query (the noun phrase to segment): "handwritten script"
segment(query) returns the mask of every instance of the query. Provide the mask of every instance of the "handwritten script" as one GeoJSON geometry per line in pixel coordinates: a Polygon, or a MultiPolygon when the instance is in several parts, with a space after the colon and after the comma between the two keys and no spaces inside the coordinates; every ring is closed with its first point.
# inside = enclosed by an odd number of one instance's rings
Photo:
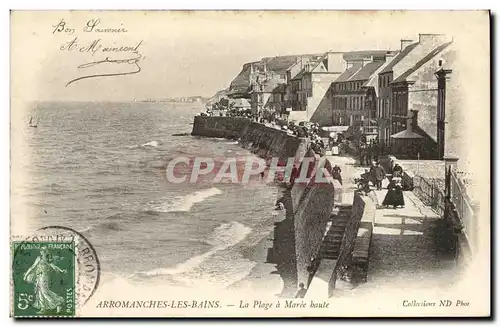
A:
{"type": "Polygon", "coordinates": [[[129,71],[113,73],[91,74],[82,76],[71,80],[66,84],[66,87],[75,82],[85,79],[100,77],[109,77],[114,76],[129,75],[138,73],[142,70],[138,63],[142,56],[139,53],[135,52],[137,56],[133,58],[125,59],[111,59],[107,57],[103,60],[91,62],[84,64],[78,66],[79,69],[83,69],[94,66],[108,63],[117,64],[126,64],[132,67],[133,70],[129,71]]]}
{"type": "MultiPolygon", "coordinates": [[[[85,25],[82,29],[83,32],[90,33],[127,33],[128,31],[124,26],[123,28],[123,23],[120,23],[120,27],[102,27],[100,19],[94,19],[94,18],[87,21],[85,25]]],[[[60,33],[65,33],[71,35],[75,33],[76,29],[71,27],[63,18],[57,24],[53,25],[53,29],[52,34],[60,33]]]]}
{"type": "MultiPolygon", "coordinates": [[[[87,70],[93,67],[94,72],[75,78],[67,82],[66,87],[78,81],[93,78],[119,76],[135,74],[139,73],[141,69],[139,62],[145,58],[140,54],[139,50],[143,42],[143,40],[130,44],[121,44],[114,41],[110,42],[106,41],[101,38],[97,38],[90,41],[83,41],[76,35],[77,28],[75,28],[63,19],[52,25],[52,34],[71,35],[75,35],[68,41],[61,44],[59,48],[60,51],[70,53],[88,53],[92,56],[102,54],[106,55],[105,59],[89,61],[76,67],[80,70],[87,70]],[[96,68],[98,72],[95,72],[96,68]]],[[[123,33],[127,33],[128,31],[121,22],[119,27],[102,27],[100,19],[91,18],[87,21],[81,30],[84,34],[97,33],[106,33],[110,34],[123,33]]]]}

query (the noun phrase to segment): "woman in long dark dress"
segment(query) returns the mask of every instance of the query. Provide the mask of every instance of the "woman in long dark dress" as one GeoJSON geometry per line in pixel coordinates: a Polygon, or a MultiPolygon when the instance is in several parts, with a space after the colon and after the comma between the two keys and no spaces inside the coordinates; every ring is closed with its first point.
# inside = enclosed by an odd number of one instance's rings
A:
{"type": "Polygon", "coordinates": [[[401,182],[401,178],[400,177],[396,177],[391,180],[391,181],[388,186],[388,191],[383,201],[382,205],[387,207],[388,206],[393,206],[394,209],[400,206],[404,207],[405,203],[404,204],[404,199],[401,182]]]}
{"type": "Polygon", "coordinates": [[[337,165],[335,165],[332,169],[332,175],[333,179],[334,179],[338,180],[341,185],[343,185],[342,180],[341,171],[342,171],[340,167],[337,165]]]}

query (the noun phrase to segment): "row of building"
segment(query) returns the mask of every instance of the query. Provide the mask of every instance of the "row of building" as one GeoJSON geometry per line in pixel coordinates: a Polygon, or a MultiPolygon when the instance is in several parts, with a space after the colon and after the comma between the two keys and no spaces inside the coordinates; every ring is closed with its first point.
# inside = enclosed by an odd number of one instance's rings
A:
{"type": "Polygon", "coordinates": [[[263,58],[259,61],[245,64],[241,72],[232,82],[227,94],[232,99],[245,99],[255,115],[266,119],[285,119],[289,121],[312,121],[324,126],[360,126],[377,134],[380,143],[385,151],[409,157],[417,155],[424,159],[441,159],[445,154],[445,140],[453,137],[452,133],[446,136],[445,129],[449,120],[445,112],[446,103],[454,99],[446,99],[445,94],[454,63],[455,53],[451,36],[438,34],[419,34],[417,40],[402,39],[399,50],[376,50],[341,52],[329,51],[325,53],[263,58]]]}

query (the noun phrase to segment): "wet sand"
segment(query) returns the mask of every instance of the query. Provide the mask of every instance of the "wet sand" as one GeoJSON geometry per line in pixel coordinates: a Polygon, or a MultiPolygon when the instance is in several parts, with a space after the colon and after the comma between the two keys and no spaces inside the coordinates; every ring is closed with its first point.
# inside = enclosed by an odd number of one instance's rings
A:
{"type": "MultiPolygon", "coordinates": [[[[282,293],[284,283],[278,272],[274,263],[267,263],[268,249],[272,249],[273,243],[274,231],[272,231],[253,246],[245,250],[243,254],[245,258],[256,263],[255,265],[247,276],[226,288],[229,290],[236,290],[239,292],[244,291],[250,293],[256,293],[257,296],[269,298],[269,297],[276,298],[282,293]]],[[[284,211],[281,212],[277,211],[278,215],[285,215],[284,211]]],[[[272,220],[281,219],[276,217],[272,220]]]]}

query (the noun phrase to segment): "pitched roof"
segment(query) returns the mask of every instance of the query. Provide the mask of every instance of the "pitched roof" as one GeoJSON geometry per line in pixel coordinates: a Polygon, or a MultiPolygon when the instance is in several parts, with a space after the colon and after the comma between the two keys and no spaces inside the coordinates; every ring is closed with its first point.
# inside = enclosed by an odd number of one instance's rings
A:
{"type": "Polygon", "coordinates": [[[408,77],[433,58],[450,45],[453,42],[449,42],[444,44],[443,44],[433,50],[424,57],[419,61],[411,68],[406,71],[393,81],[392,82],[391,84],[394,84],[400,82],[406,81],[408,77]]]}
{"type": "Polygon", "coordinates": [[[386,50],[365,50],[361,51],[354,51],[346,52],[343,56],[344,60],[348,61],[349,60],[360,60],[367,57],[374,56],[382,56],[386,55],[388,51],[386,50]]]}
{"type": "Polygon", "coordinates": [[[272,78],[267,80],[266,80],[261,83],[262,89],[256,88],[250,92],[256,92],[275,93],[284,92],[284,81],[281,79],[276,78],[272,78]]]}
{"type": "MultiPolygon", "coordinates": [[[[292,79],[292,80],[301,79],[303,75],[307,72],[311,72],[319,66],[325,59],[327,54],[325,54],[320,57],[319,56],[314,60],[310,60],[303,65],[310,64],[309,67],[313,67],[308,70],[306,70],[306,67],[302,68],[292,79]]],[[[313,59],[315,58],[310,58],[313,59]]]]}
{"type": "Polygon", "coordinates": [[[419,139],[424,137],[412,131],[406,129],[402,131],[394,134],[390,136],[391,138],[396,139],[419,139]]]}
{"type": "Polygon", "coordinates": [[[376,96],[379,96],[378,92],[379,92],[378,84],[379,86],[379,81],[378,77],[381,70],[382,71],[390,62],[391,61],[386,61],[372,74],[370,78],[365,81],[362,86],[363,87],[374,87],[374,89],[376,96]]]}
{"type": "Polygon", "coordinates": [[[283,80],[273,79],[270,80],[265,82],[264,83],[263,88],[263,92],[271,93],[272,92],[282,83],[283,83],[283,80]]]}
{"type": "Polygon", "coordinates": [[[335,83],[340,82],[344,82],[349,80],[351,76],[353,76],[356,72],[362,68],[362,64],[358,63],[359,64],[354,64],[354,65],[347,69],[334,81],[335,83]]]}
{"type": "Polygon", "coordinates": [[[292,78],[290,79],[292,80],[296,80],[301,79],[305,72],[305,68],[303,68],[292,78]]]}
{"type": "Polygon", "coordinates": [[[382,66],[385,62],[383,61],[376,61],[367,64],[356,73],[348,79],[350,80],[348,81],[353,81],[368,80],[377,69],[382,66]]]}
{"type": "Polygon", "coordinates": [[[391,72],[394,66],[398,63],[412,50],[420,43],[417,42],[412,44],[411,44],[404,48],[380,73],[381,74],[389,72],[391,72]]]}

